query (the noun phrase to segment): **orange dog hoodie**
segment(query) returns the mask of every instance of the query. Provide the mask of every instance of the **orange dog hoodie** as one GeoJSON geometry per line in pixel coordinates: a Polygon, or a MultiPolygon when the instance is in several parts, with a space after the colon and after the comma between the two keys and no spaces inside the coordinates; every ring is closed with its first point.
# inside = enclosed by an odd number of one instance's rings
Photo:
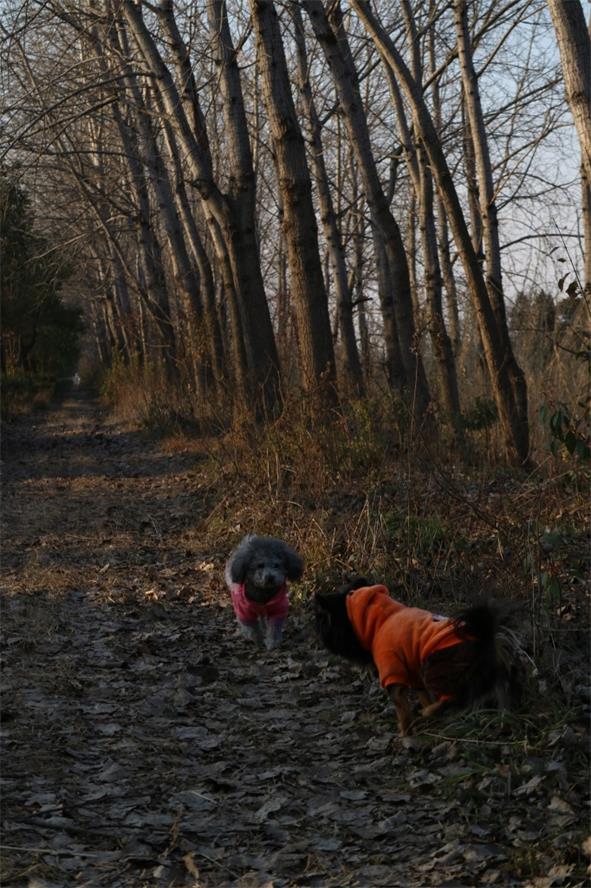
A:
{"type": "MultiPolygon", "coordinates": [[[[384,585],[362,587],[347,596],[346,603],[349,619],[362,646],[371,653],[383,687],[397,684],[416,689],[422,689],[421,667],[434,652],[462,643],[467,639],[457,634],[453,621],[418,608],[408,607],[392,599],[384,585]]],[[[451,699],[442,695],[441,699],[451,699]]]]}

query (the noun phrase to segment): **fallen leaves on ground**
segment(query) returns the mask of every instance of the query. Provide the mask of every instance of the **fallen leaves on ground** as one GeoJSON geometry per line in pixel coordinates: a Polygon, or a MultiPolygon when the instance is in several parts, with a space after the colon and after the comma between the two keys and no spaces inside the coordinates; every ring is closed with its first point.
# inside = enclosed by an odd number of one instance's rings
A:
{"type": "Polygon", "coordinates": [[[222,580],[223,552],[200,551],[193,529],[213,507],[210,491],[200,481],[192,452],[167,455],[138,435],[105,422],[96,405],[81,399],[22,427],[5,460],[2,742],[3,885],[60,888],[71,885],[287,888],[291,886],[405,888],[488,885],[545,888],[585,885],[586,734],[579,720],[551,727],[544,711],[528,713],[516,730],[489,712],[428,725],[416,749],[406,750],[394,737],[394,720],[373,678],[327,656],[315,645],[307,605],[292,609],[285,644],[271,654],[258,652],[237,635],[222,580]]]}

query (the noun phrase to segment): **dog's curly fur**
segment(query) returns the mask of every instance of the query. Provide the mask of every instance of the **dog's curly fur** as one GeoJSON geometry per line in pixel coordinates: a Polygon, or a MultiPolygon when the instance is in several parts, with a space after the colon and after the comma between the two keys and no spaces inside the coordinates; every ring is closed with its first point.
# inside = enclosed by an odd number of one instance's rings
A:
{"type": "MultiPolygon", "coordinates": [[[[236,584],[243,585],[246,598],[259,605],[266,605],[290,581],[298,581],[303,574],[304,564],[298,553],[284,542],[277,538],[250,534],[245,536],[229,558],[225,570],[225,580],[230,590],[236,584]]],[[[267,625],[263,619],[254,628],[242,627],[244,634],[259,644],[264,643],[268,649],[280,644],[282,633],[282,625],[267,625]]]]}
{"type": "MultiPolygon", "coordinates": [[[[455,631],[466,638],[464,642],[431,655],[422,668],[423,689],[418,693],[423,706],[422,715],[430,715],[443,708],[454,707],[469,707],[481,701],[495,698],[498,705],[504,706],[516,704],[521,692],[521,679],[520,646],[514,634],[506,625],[504,614],[498,606],[488,602],[482,602],[467,609],[453,619],[455,631]],[[453,695],[453,701],[440,702],[440,697],[453,695]]],[[[354,590],[371,584],[364,579],[359,578],[335,592],[316,594],[314,603],[316,628],[321,641],[328,650],[361,664],[373,663],[372,654],[362,646],[349,619],[346,604],[347,596],[354,590]]],[[[387,690],[396,708],[402,735],[409,733],[412,720],[406,688],[391,685],[387,690]]]]}

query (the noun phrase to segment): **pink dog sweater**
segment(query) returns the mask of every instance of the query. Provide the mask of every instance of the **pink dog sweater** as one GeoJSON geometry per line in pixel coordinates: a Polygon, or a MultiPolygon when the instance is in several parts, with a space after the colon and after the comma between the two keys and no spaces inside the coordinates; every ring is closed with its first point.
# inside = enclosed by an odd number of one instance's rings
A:
{"type": "Polygon", "coordinates": [[[265,604],[261,604],[251,601],[246,597],[245,584],[232,584],[230,589],[234,610],[237,618],[241,623],[249,625],[257,622],[259,618],[265,617],[272,622],[278,622],[284,620],[288,613],[289,603],[287,585],[282,586],[275,596],[265,604]]]}

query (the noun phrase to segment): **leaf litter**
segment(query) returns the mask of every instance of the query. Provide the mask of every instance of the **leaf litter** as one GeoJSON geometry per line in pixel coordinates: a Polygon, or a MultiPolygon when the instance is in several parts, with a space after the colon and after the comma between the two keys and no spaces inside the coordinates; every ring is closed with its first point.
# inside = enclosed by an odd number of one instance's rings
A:
{"type": "Polygon", "coordinates": [[[395,737],[393,717],[369,677],[333,660],[315,646],[307,605],[292,608],[285,644],[277,652],[258,653],[237,636],[222,579],[224,552],[201,551],[191,531],[215,505],[190,452],[167,454],[156,444],[106,419],[95,403],[78,398],[41,418],[34,415],[11,432],[4,465],[2,774],[2,885],[38,888],[93,885],[118,888],[174,886],[278,888],[297,886],[415,888],[490,885],[542,888],[583,886],[590,850],[585,772],[586,737],[578,725],[534,732],[520,739],[480,721],[474,739],[439,721],[414,750],[403,749],[395,737]]]}

